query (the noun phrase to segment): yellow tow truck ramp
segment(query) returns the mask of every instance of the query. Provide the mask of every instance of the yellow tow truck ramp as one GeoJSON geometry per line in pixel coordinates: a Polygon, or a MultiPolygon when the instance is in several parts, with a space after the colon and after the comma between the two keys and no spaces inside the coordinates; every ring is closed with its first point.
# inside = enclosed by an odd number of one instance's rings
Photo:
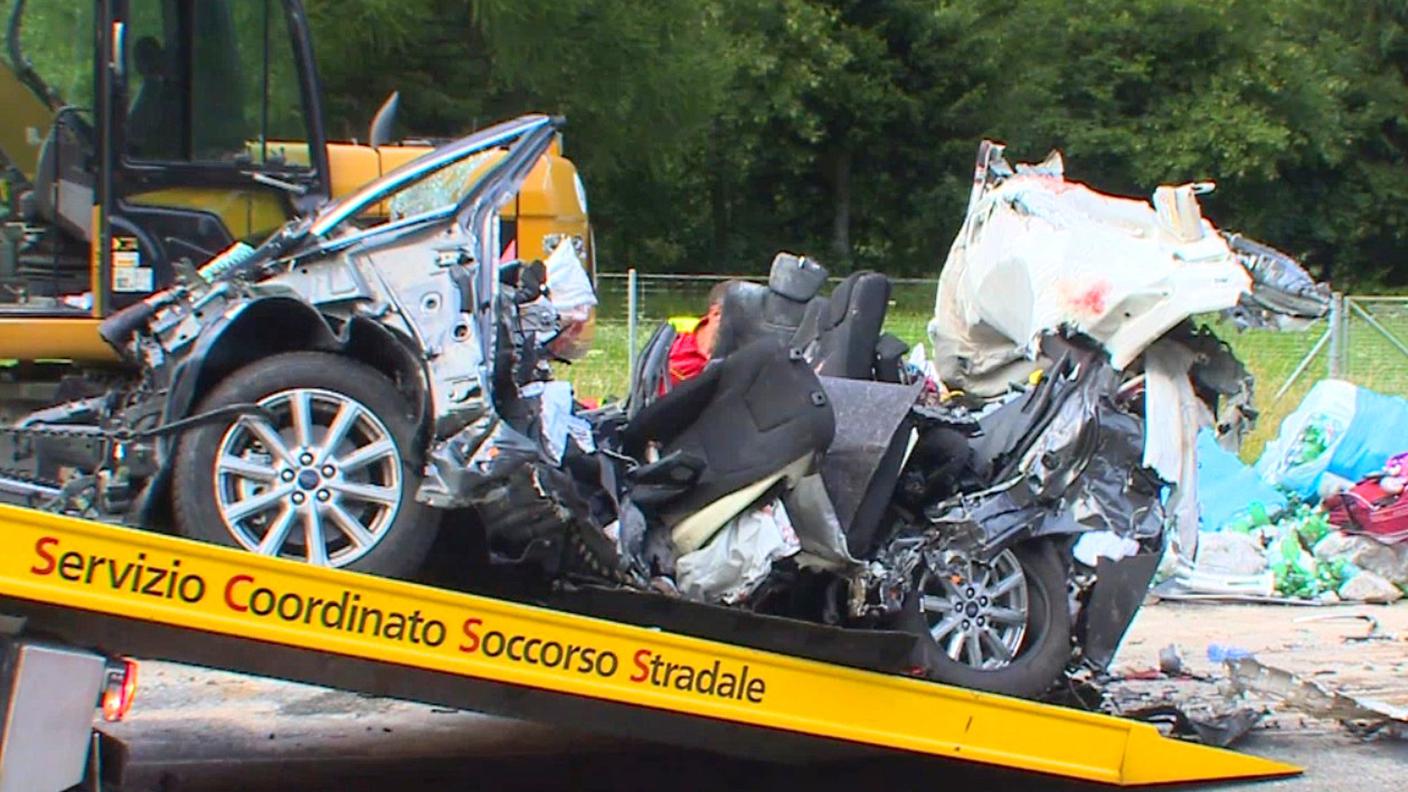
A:
{"type": "Polygon", "coordinates": [[[177,661],[527,719],[557,721],[637,737],[772,754],[834,748],[840,743],[886,748],[1118,785],[1141,785],[1285,776],[1301,771],[1287,764],[1162,737],[1148,724],[836,665],[643,627],[349,572],[325,569],[137,530],[0,505],[0,613],[27,617],[27,628],[112,652],[177,661]]]}

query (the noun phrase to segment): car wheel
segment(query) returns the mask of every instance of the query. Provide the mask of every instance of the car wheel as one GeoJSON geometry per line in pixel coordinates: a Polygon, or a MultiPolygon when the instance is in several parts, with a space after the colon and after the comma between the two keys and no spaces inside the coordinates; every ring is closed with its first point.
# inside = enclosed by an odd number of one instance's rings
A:
{"type": "Polygon", "coordinates": [[[415,460],[417,431],[405,402],[389,379],[363,363],[325,352],[292,352],[269,357],[234,372],[215,387],[196,409],[196,415],[236,404],[257,404],[264,411],[205,423],[183,434],[177,449],[172,487],[177,531],[187,537],[323,566],[400,577],[416,572],[434,540],[435,527],[429,509],[414,499],[421,480],[415,460]]]}
{"type": "Polygon", "coordinates": [[[917,595],[911,598],[907,615],[908,627],[922,634],[921,656],[926,675],[939,682],[1022,697],[1036,697],[1050,688],[1058,679],[1071,655],[1072,624],[1067,601],[1064,569],[1051,543],[1036,541],[1002,551],[988,562],[961,561],[950,575],[923,574],[917,595]]]}

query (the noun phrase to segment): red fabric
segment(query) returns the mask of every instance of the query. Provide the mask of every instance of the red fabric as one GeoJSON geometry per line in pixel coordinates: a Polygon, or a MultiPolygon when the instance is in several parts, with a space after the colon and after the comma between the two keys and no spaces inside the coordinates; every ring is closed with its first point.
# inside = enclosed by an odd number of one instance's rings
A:
{"type": "Polygon", "coordinates": [[[705,317],[692,332],[678,334],[672,343],[668,357],[669,382],[672,387],[701,373],[709,361],[709,357],[702,352],[698,345],[697,333],[709,321],[705,317]]]}
{"type": "Polygon", "coordinates": [[[1379,478],[1370,478],[1362,481],[1349,491],[1332,495],[1325,499],[1324,504],[1328,511],[1327,520],[1345,532],[1364,534],[1386,544],[1392,544],[1408,540],[1408,492],[1393,494],[1382,489],[1379,478]]]}

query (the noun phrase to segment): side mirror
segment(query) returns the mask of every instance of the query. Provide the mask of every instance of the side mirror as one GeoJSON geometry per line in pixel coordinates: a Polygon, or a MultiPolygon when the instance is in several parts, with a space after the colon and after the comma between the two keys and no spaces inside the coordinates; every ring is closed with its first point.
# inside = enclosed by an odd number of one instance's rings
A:
{"type": "Polygon", "coordinates": [[[388,143],[391,139],[399,103],[399,91],[393,91],[387,98],[376,113],[371,123],[368,136],[369,145],[373,148],[377,148],[388,143]]]}

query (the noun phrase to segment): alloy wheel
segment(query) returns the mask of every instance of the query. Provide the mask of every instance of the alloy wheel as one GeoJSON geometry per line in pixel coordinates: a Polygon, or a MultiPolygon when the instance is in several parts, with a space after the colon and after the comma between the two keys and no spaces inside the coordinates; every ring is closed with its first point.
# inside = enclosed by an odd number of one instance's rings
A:
{"type": "Polygon", "coordinates": [[[988,562],[960,560],[951,565],[948,574],[927,574],[922,582],[920,603],[930,634],[950,659],[976,669],[991,670],[1006,666],[1014,660],[1022,646],[1029,618],[1030,600],[1026,576],[1016,555],[1010,550],[1004,550],[988,562]]]}
{"type": "Polygon", "coordinates": [[[296,388],[276,392],[257,402],[267,416],[243,415],[221,436],[215,461],[214,486],[217,505],[226,529],[240,545],[252,552],[306,561],[319,566],[343,567],[364,556],[384,538],[395,520],[403,492],[400,453],[394,438],[378,416],[354,398],[333,391],[311,388],[296,388]]]}

